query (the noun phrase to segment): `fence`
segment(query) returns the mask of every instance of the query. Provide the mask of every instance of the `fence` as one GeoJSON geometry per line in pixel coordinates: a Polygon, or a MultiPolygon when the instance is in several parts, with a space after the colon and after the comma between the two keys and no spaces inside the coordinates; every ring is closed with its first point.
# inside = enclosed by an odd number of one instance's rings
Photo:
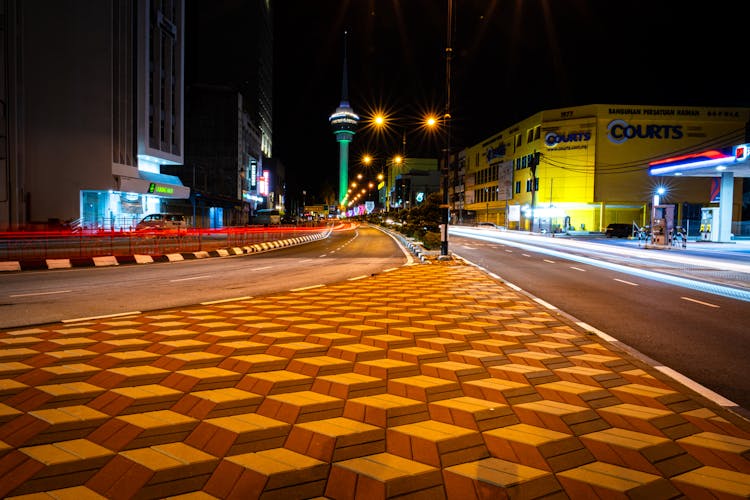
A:
{"type": "Polygon", "coordinates": [[[73,230],[22,232],[0,232],[0,261],[8,261],[32,259],[67,258],[82,258],[112,255],[116,256],[140,254],[145,255],[163,255],[169,253],[207,251],[223,248],[241,247],[259,243],[287,239],[326,231],[326,226],[299,227],[295,226],[281,227],[253,227],[214,229],[199,229],[152,231],[101,231],[73,230]]]}

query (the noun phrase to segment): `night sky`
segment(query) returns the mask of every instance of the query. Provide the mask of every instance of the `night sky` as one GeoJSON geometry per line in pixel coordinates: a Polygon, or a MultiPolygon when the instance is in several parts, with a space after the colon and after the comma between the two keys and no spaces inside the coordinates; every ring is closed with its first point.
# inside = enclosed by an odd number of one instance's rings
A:
{"type": "MultiPolygon", "coordinates": [[[[653,105],[750,106],[750,88],[743,74],[748,64],[750,3],[718,0],[701,3],[666,0],[455,0],[451,90],[452,148],[470,146],[541,110],[600,103],[653,105]]],[[[327,120],[340,102],[344,34],[347,30],[349,93],[350,106],[363,118],[377,109],[387,110],[407,131],[407,156],[438,156],[441,142],[418,131],[418,118],[431,109],[442,114],[445,106],[445,91],[448,0],[276,0],[274,5],[274,155],[286,165],[289,195],[304,189],[311,193],[337,188],[338,148],[327,120]]],[[[402,134],[395,126],[388,140],[361,127],[351,146],[350,165],[356,165],[364,151],[383,158],[400,146],[402,134]]]]}

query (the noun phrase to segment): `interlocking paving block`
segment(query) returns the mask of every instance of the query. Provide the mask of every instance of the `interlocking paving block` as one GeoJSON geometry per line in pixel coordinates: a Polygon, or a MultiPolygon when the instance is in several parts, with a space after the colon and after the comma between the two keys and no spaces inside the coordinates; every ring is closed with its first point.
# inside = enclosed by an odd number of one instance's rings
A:
{"type": "Polygon", "coordinates": [[[289,325],[288,331],[292,333],[296,333],[304,335],[308,337],[312,335],[320,335],[336,333],[336,328],[332,326],[317,322],[311,322],[310,318],[306,316],[305,321],[306,322],[289,325]]]}
{"type": "MultiPolygon", "coordinates": [[[[240,328],[254,336],[260,334],[264,334],[276,332],[283,332],[288,330],[288,326],[284,324],[270,321],[260,321],[258,322],[246,322],[242,324],[240,328]]],[[[244,319],[240,317],[237,319],[244,319]]]]}
{"type": "Polygon", "coordinates": [[[511,363],[489,366],[487,370],[491,377],[512,381],[524,384],[534,385],[552,382],[560,380],[552,371],[545,368],[530,365],[511,363]]]}
{"type": "Polygon", "coordinates": [[[750,440],[712,432],[703,432],[682,438],[676,441],[681,447],[705,465],[735,470],[739,472],[750,473],[750,440]]]}
{"type": "Polygon", "coordinates": [[[352,419],[374,425],[383,428],[412,423],[430,419],[426,402],[385,393],[346,400],[343,416],[352,419]]]}
{"type": "Polygon", "coordinates": [[[292,498],[310,498],[323,495],[330,466],[326,463],[284,448],[273,449],[226,457],[220,462],[204,487],[204,491],[219,498],[277,498],[281,499],[292,498]]]}
{"type": "Polygon", "coordinates": [[[323,324],[335,327],[337,330],[342,327],[349,325],[357,324],[361,324],[361,319],[353,317],[348,317],[341,315],[331,316],[321,317],[318,321],[323,324]]]}
{"type": "Polygon", "coordinates": [[[540,395],[546,399],[563,402],[580,406],[588,406],[594,408],[600,408],[617,404],[621,402],[607,390],[596,386],[592,386],[562,380],[564,381],[560,381],[542,384],[535,386],[540,395]]]}
{"type": "Polygon", "coordinates": [[[198,332],[187,329],[158,329],[153,331],[152,331],[142,337],[145,340],[152,342],[166,342],[187,339],[194,339],[198,334],[198,332]]]}
{"type": "Polygon", "coordinates": [[[572,330],[566,331],[559,330],[561,328],[570,328],[565,326],[563,327],[556,327],[558,330],[550,333],[539,333],[539,337],[542,339],[562,343],[566,343],[578,346],[591,343],[591,339],[585,334],[581,333],[577,333],[572,330]]]}
{"type": "Polygon", "coordinates": [[[119,367],[132,366],[148,364],[159,358],[159,354],[142,350],[134,350],[136,351],[113,352],[107,353],[90,360],[88,364],[104,369],[119,367]]]}
{"type": "Polygon", "coordinates": [[[420,374],[419,364],[387,358],[365,361],[361,361],[354,364],[354,372],[361,374],[368,375],[387,380],[394,378],[414,376],[420,374]]]}
{"type": "Polygon", "coordinates": [[[217,367],[210,367],[208,368],[196,368],[178,371],[171,374],[164,379],[161,384],[183,392],[198,391],[203,391],[211,389],[221,389],[227,387],[232,387],[239,382],[243,374],[236,371],[217,367]]]}
{"type": "Polygon", "coordinates": [[[99,353],[86,349],[66,349],[68,350],[51,351],[38,354],[28,359],[21,359],[26,363],[32,366],[39,367],[67,364],[79,362],[87,362],[96,357],[99,353]]]}
{"type": "MultiPolygon", "coordinates": [[[[148,329],[142,328],[115,328],[113,329],[108,329],[97,332],[90,335],[90,338],[101,342],[110,340],[135,338],[150,342],[153,342],[144,338],[148,333],[148,329]]],[[[135,326],[141,326],[140,323],[135,323],[135,326]]]]}
{"type": "Polygon", "coordinates": [[[618,356],[612,356],[597,354],[589,354],[570,356],[568,359],[575,365],[605,370],[609,370],[617,372],[629,371],[635,368],[630,362],[623,358],[618,356]]]}
{"type": "Polygon", "coordinates": [[[247,374],[236,386],[236,388],[262,395],[278,394],[282,393],[302,391],[311,389],[313,383],[315,378],[310,376],[285,370],[272,370],[274,371],[260,372],[247,374]]]}
{"type": "Polygon", "coordinates": [[[76,439],[48,444],[21,448],[12,452],[0,459],[0,496],[19,495],[60,488],[77,486],[83,484],[111,459],[116,453],[85,439],[76,439]]]}
{"type": "Polygon", "coordinates": [[[466,342],[470,342],[476,340],[489,339],[489,334],[482,330],[477,330],[465,328],[444,328],[439,330],[440,336],[466,342]]]}
{"type": "Polygon", "coordinates": [[[408,398],[428,402],[457,397],[462,396],[461,387],[458,382],[424,375],[419,375],[411,377],[402,377],[388,380],[387,388],[389,393],[408,398]]]}
{"type": "Polygon", "coordinates": [[[456,323],[449,321],[438,320],[430,318],[431,319],[415,319],[411,321],[411,327],[421,328],[425,329],[430,330],[434,333],[444,329],[454,328],[457,326],[456,323]]]}
{"type": "Polygon", "coordinates": [[[5,398],[20,393],[30,387],[26,384],[22,383],[12,379],[0,379],[0,397],[5,398]]]}
{"type": "Polygon", "coordinates": [[[179,353],[163,356],[153,362],[153,366],[166,369],[166,370],[173,371],[197,368],[212,367],[217,365],[226,358],[224,356],[207,352],[188,352],[186,353],[179,353]]]}
{"type": "Polygon", "coordinates": [[[208,342],[203,342],[193,339],[181,339],[177,340],[173,340],[154,343],[145,350],[162,355],[185,352],[198,351],[204,350],[209,344],[208,342]]]}
{"type": "Polygon", "coordinates": [[[525,345],[519,342],[514,342],[493,338],[486,338],[488,339],[472,340],[470,343],[473,349],[497,353],[498,354],[502,354],[521,351],[526,351],[525,345]]]}
{"type": "Polygon", "coordinates": [[[94,385],[108,389],[119,387],[154,384],[160,383],[172,373],[165,369],[144,365],[137,365],[135,366],[126,366],[107,369],[96,374],[91,377],[88,382],[94,385]]]}
{"type": "Polygon", "coordinates": [[[601,462],[593,462],[576,468],[557,473],[557,478],[571,498],[630,498],[671,499],[679,496],[679,490],[668,480],[660,476],[601,462]]]}
{"type": "Polygon", "coordinates": [[[578,438],[569,434],[522,423],[485,431],[482,434],[491,456],[516,463],[549,471],[557,472],[588,463],[594,460],[593,455],[586,449],[578,438]]]}
{"type": "Polygon", "coordinates": [[[609,357],[617,357],[619,356],[608,347],[598,342],[591,342],[587,343],[578,344],[581,350],[588,354],[602,355],[609,357]]]}
{"type": "MultiPolygon", "coordinates": [[[[1,425],[21,415],[23,412],[8,405],[0,402],[0,425],[1,425]]],[[[0,451],[0,457],[2,454],[0,451]]]]}
{"type": "Polygon", "coordinates": [[[121,452],[87,482],[86,486],[96,492],[109,498],[156,498],[189,492],[201,489],[217,466],[219,459],[207,453],[180,442],[175,442],[121,452]]]}
{"type": "Polygon", "coordinates": [[[107,500],[105,497],[84,486],[72,486],[74,487],[56,489],[38,493],[8,497],[8,499],[19,500],[107,500]]]}
{"type": "Polygon", "coordinates": [[[715,432],[723,434],[732,435],[746,439],[750,439],[750,430],[743,430],[736,425],[725,418],[720,416],[713,411],[707,408],[701,408],[699,409],[683,412],[681,414],[684,418],[692,423],[702,431],[711,432],[715,432]]]}
{"type": "Polygon", "coordinates": [[[503,365],[509,362],[503,354],[488,351],[473,349],[467,349],[465,350],[449,352],[448,355],[448,359],[452,361],[480,366],[488,369],[493,366],[503,365]]]}
{"type": "Polygon", "coordinates": [[[40,352],[45,352],[59,350],[68,350],[78,348],[87,348],[97,343],[97,341],[86,337],[63,337],[59,338],[54,338],[48,339],[34,346],[34,349],[40,352]]]}
{"type": "Polygon", "coordinates": [[[190,434],[185,440],[185,443],[218,457],[248,453],[275,448],[282,447],[292,428],[291,424],[274,419],[255,413],[245,413],[203,420],[190,434]]]}
{"type": "Polygon", "coordinates": [[[339,374],[321,376],[317,377],[312,385],[311,391],[317,392],[344,399],[360,397],[386,392],[386,380],[362,374],[348,372],[339,374]]]}
{"type": "Polygon", "coordinates": [[[619,428],[611,428],[579,436],[581,441],[592,453],[598,461],[609,463],[653,474],[670,477],[699,467],[703,465],[690,455],[673,441],[667,438],[619,428]]]}
{"type": "Polygon", "coordinates": [[[383,499],[398,498],[419,498],[440,500],[445,499],[440,469],[388,453],[381,453],[333,463],[325,491],[325,497],[338,500],[351,500],[363,498],[383,499]]]}
{"type": "Polygon", "coordinates": [[[341,416],[346,400],[311,391],[300,391],[298,392],[268,395],[257,409],[257,413],[286,422],[291,424],[341,416]]]}
{"type": "Polygon", "coordinates": [[[149,384],[140,386],[117,388],[109,390],[98,396],[88,404],[88,406],[112,416],[168,409],[183,396],[183,392],[157,384],[149,384]]]}
{"type": "Polygon", "coordinates": [[[698,433],[699,429],[679,414],[667,410],[624,403],[597,409],[598,413],[612,426],[659,436],[664,436],[674,440],[698,433]]]}
{"type": "Polygon", "coordinates": [[[420,368],[422,375],[460,382],[479,379],[486,378],[488,374],[484,367],[456,361],[445,361],[434,363],[423,363],[420,368]]]}
{"type": "Polygon", "coordinates": [[[448,498],[474,499],[505,498],[550,498],[563,497],[562,487],[553,474],[547,471],[510,462],[493,457],[461,464],[445,468],[443,473],[445,484],[445,488],[448,498]]]}
{"type": "Polygon", "coordinates": [[[343,417],[337,417],[313,422],[299,423],[294,425],[284,446],[289,449],[328,463],[355,458],[385,452],[385,430],[380,427],[343,417]]]}
{"type": "MultiPolygon", "coordinates": [[[[387,334],[388,332],[388,324],[366,324],[351,324],[339,326],[337,330],[338,332],[359,337],[360,339],[365,336],[387,334]]],[[[408,323],[404,321],[398,320],[392,320],[397,322],[396,326],[404,326],[408,323]]],[[[387,319],[383,317],[382,321],[387,321],[387,319]]]]}
{"type": "Polygon", "coordinates": [[[159,410],[155,411],[128,415],[121,415],[110,419],[87,436],[89,440],[116,451],[139,448],[184,440],[200,421],[196,419],[170,410],[159,410]]]}
{"type": "Polygon", "coordinates": [[[608,370],[604,370],[582,366],[573,366],[555,369],[553,373],[563,380],[594,386],[605,388],[609,388],[630,383],[628,379],[622,376],[623,372],[618,373],[608,370]]]}
{"type": "Polygon", "coordinates": [[[207,352],[221,355],[226,357],[248,355],[265,353],[268,346],[269,345],[258,342],[254,342],[249,340],[234,340],[236,341],[225,342],[221,342],[207,346],[204,352],[207,352]]]}
{"type": "Polygon", "coordinates": [[[430,419],[479,431],[483,431],[518,423],[518,419],[512,409],[507,405],[467,396],[432,402],[428,404],[430,419]]]}
{"type": "Polygon", "coordinates": [[[257,333],[252,336],[251,339],[253,341],[270,345],[279,343],[296,342],[304,341],[305,335],[301,333],[296,333],[285,330],[281,331],[274,331],[257,333]]]}
{"type": "Polygon", "coordinates": [[[329,347],[333,346],[357,343],[359,342],[359,338],[355,336],[336,332],[330,333],[323,333],[309,334],[305,337],[306,341],[327,346],[329,347]]]}
{"type": "Polygon", "coordinates": [[[674,477],[672,479],[673,484],[688,498],[750,498],[750,475],[732,470],[710,466],[704,466],[674,477]]]}
{"type": "Polygon", "coordinates": [[[353,362],[364,361],[375,359],[381,359],[386,357],[387,349],[361,343],[354,343],[350,344],[347,344],[332,346],[328,349],[328,356],[335,358],[338,358],[353,362]]]}
{"type": "Polygon", "coordinates": [[[542,340],[537,342],[526,342],[525,347],[530,350],[565,356],[579,355],[584,353],[576,346],[568,343],[564,343],[547,340],[542,340]]]}
{"type": "Polygon", "coordinates": [[[437,467],[446,467],[460,463],[486,458],[490,455],[479,431],[433,420],[427,420],[388,428],[387,432],[386,449],[389,453],[437,467]]]}
{"type": "Polygon", "coordinates": [[[427,337],[435,337],[437,333],[434,329],[420,327],[412,325],[408,326],[397,327],[391,328],[389,332],[390,334],[397,335],[416,340],[427,337]]]}
{"type": "Polygon", "coordinates": [[[659,387],[655,387],[639,384],[629,384],[611,387],[609,391],[624,403],[631,403],[633,404],[668,409],[678,413],[696,409],[702,406],[687,395],[673,390],[659,387]]]}
{"type": "Polygon", "coordinates": [[[418,347],[408,347],[406,348],[388,349],[387,358],[419,364],[426,362],[434,362],[447,361],[448,359],[446,353],[440,351],[418,347]]]}
{"type": "Polygon", "coordinates": [[[487,378],[466,382],[462,384],[463,391],[465,395],[500,403],[512,405],[542,399],[540,395],[536,392],[532,385],[494,378],[487,378]]]}
{"type": "Polygon", "coordinates": [[[71,382],[73,383],[54,384],[31,387],[7,399],[6,403],[15,408],[25,411],[86,404],[105,391],[103,388],[84,382],[71,382]]]}
{"type": "Polygon", "coordinates": [[[553,354],[535,351],[515,351],[517,352],[508,353],[507,356],[511,363],[524,364],[552,370],[556,368],[560,368],[568,366],[572,366],[572,364],[567,357],[557,354],[553,354]]]}
{"type": "Polygon", "coordinates": [[[248,354],[244,355],[232,356],[227,358],[218,365],[219,368],[242,374],[253,373],[277,370],[284,370],[289,363],[289,359],[285,357],[266,354],[248,354]]]}
{"type": "Polygon", "coordinates": [[[248,340],[251,335],[247,332],[230,328],[235,325],[229,323],[230,329],[222,330],[223,329],[216,330],[212,329],[195,336],[195,340],[211,343],[216,343],[248,340]]]}
{"type": "Polygon", "coordinates": [[[659,387],[667,389],[670,389],[670,386],[642,369],[636,368],[635,369],[620,371],[619,375],[624,379],[631,383],[644,385],[652,387],[659,387]]]}
{"type": "Polygon", "coordinates": [[[44,341],[44,339],[40,337],[30,336],[18,336],[20,337],[0,338],[0,348],[11,347],[9,346],[16,347],[23,346],[30,347],[40,343],[44,341]]]}
{"type": "Polygon", "coordinates": [[[296,341],[298,342],[278,343],[267,346],[266,354],[275,356],[284,357],[288,359],[313,356],[325,355],[328,350],[328,347],[324,345],[302,341],[296,341]]]}
{"type": "Polygon", "coordinates": [[[101,341],[89,347],[89,350],[100,353],[104,353],[116,351],[124,351],[145,349],[152,345],[152,342],[138,338],[132,337],[134,338],[116,338],[114,339],[101,341]]]}
{"type": "Polygon", "coordinates": [[[193,392],[186,394],[170,408],[174,411],[198,419],[213,418],[252,412],[256,411],[263,399],[261,395],[255,394],[238,387],[223,388],[193,392]]]}
{"type": "Polygon", "coordinates": [[[505,341],[524,345],[523,344],[527,342],[534,342],[540,340],[540,337],[533,333],[525,331],[497,330],[489,332],[491,338],[505,341]]]}
{"type": "Polygon", "coordinates": [[[416,347],[418,347],[447,353],[469,349],[470,346],[468,342],[451,338],[437,336],[435,337],[425,337],[416,339],[416,347]]]}
{"type": "Polygon", "coordinates": [[[348,360],[329,356],[314,356],[312,357],[295,359],[290,361],[287,369],[290,371],[313,377],[348,372],[352,371],[354,363],[348,360]]]}
{"type": "Polygon", "coordinates": [[[527,424],[567,433],[578,436],[608,428],[609,424],[604,420],[592,409],[560,402],[548,400],[541,400],[532,402],[517,404],[512,408],[521,421],[527,424]]]}
{"type": "Polygon", "coordinates": [[[0,429],[0,440],[14,446],[43,444],[87,437],[91,431],[98,427],[109,419],[108,415],[83,405],[30,411],[4,424],[0,429]]]}
{"type": "Polygon", "coordinates": [[[369,345],[384,349],[395,348],[410,347],[415,345],[415,340],[400,336],[389,334],[382,334],[378,335],[373,335],[362,337],[361,344],[369,345]]]}
{"type": "Polygon", "coordinates": [[[7,362],[0,362],[0,378],[11,377],[16,377],[23,374],[33,370],[33,367],[24,363],[17,361],[11,361],[7,362]]]}

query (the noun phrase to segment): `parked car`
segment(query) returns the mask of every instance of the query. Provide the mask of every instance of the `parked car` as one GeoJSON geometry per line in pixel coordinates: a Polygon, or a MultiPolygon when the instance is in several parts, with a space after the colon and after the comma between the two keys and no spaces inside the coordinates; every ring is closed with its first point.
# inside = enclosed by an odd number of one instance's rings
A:
{"type": "Polygon", "coordinates": [[[153,213],[145,216],[136,226],[136,230],[172,230],[187,229],[187,221],[184,215],[173,213],[153,213]]]}
{"type": "Polygon", "coordinates": [[[632,236],[633,232],[633,228],[632,224],[624,223],[611,223],[606,227],[605,231],[605,235],[607,238],[616,237],[620,238],[632,236]]]}

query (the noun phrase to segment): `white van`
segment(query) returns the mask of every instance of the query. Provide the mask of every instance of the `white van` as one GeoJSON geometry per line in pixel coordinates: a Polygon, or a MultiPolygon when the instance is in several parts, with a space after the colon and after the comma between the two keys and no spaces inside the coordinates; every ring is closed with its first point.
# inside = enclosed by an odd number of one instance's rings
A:
{"type": "Polygon", "coordinates": [[[187,221],[184,215],[175,213],[156,213],[147,215],[136,225],[136,230],[151,230],[174,229],[187,229],[187,221]]]}

